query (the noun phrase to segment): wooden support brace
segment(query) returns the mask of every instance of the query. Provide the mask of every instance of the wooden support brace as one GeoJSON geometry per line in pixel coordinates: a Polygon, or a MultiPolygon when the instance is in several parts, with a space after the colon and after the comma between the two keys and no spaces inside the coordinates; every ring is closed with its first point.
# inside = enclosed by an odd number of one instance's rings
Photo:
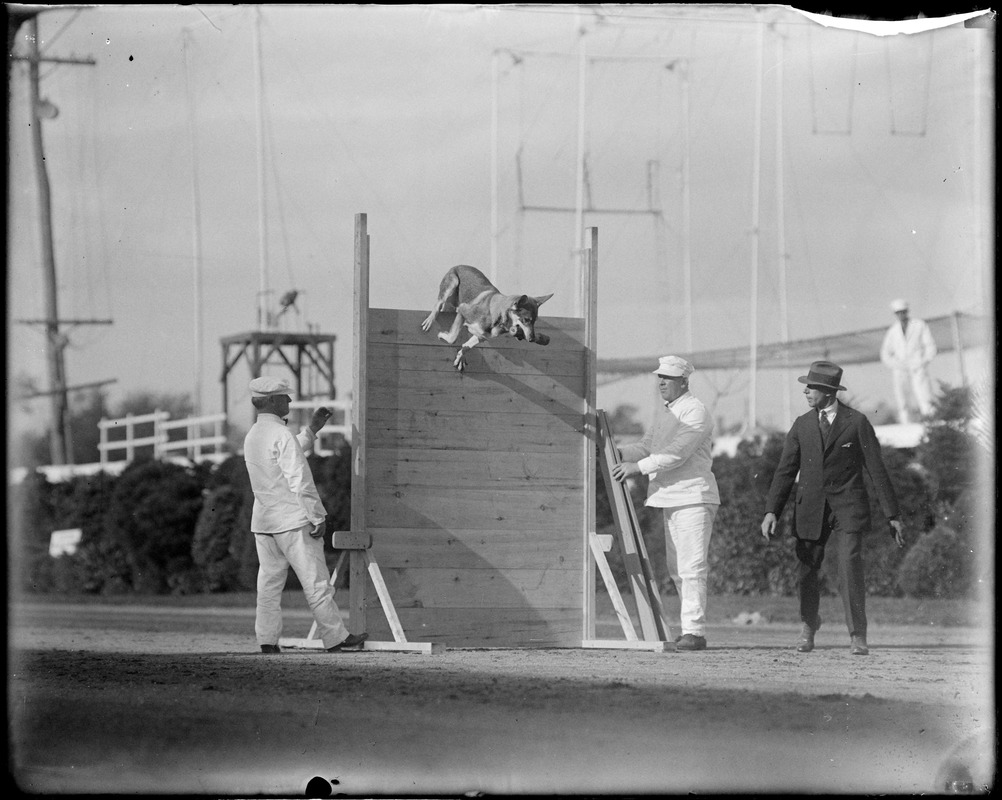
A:
{"type": "MultiPolygon", "coordinates": [[[[357,582],[360,575],[363,585],[366,573],[372,581],[394,638],[394,642],[378,642],[366,641],[361,649],[372,650],[425,653],[429,654],[445,652],[445,646],[438,643],[414,643],[407,640],[378,565],[369,552],[372,542],[372,535],[365,532],[337,531],[332,534],[332,545],[339,553],[328,584],[334,587],[346,559],[350,559],[350,580],[357,582]]],[[[316,636],[318,626],[315,620],[306,639],[282,639],[280,644],[286,647],[308,649],[323,649],[323,641],[316,636]]],[[[352,619],[349,614],[349,626],[352,619]]]]}
{"type": "MultiPolygon", "coordinates": [[[[399,652],[422,654],[438,654],[446,652],[446,646],[441,643],[417,642],[406,642],[402,643],[394,642],[366,641],[360,649],[366,651],[399,652]]],[[[322,639],[306,639],[282,638],[281,645],[288,648],[308,650],[324,650],[322,639]]]]}
{"type": "Polygon", "coordinates": [[[610,547],[604,547],[600,537],[594,532],[590,532],[589,537],[590,548],[611,600],[621,626],[628,641],[637,641],[638,637],[628,610],[619,591],[605,555],[610,547]]]}
{"type": "Polygon", "coordinates": [[[619,453],[615,446],[604,410],[598,409],[597,416],[599,439],[603,457],[599,459],[617,526],[622,555],[637,608],[644,640],[649,641],[665,641],[670,639],[670,629],[664,615],[659,590],[655,582],[643,538],[627,487],[614,479],[611,473],[613,467],[620,462],[619,453]]]}
{"type": "Polygon", "coordinates": [[[676,646],[674,642],[662,641],[646,641],[642,640],[632,641],[605,639],[595,639],[591,640],[583,640],[581,646],[585,649],[613,649],[636,650],[659,652],[676,652],[676,646]]]}
{"type": "Polygon", "coordinates": [[[402,644],[407,640],[384,581],[378,565],[367,550],[363,554],[369,576],[372,580],[395,641],[402,644]]]}

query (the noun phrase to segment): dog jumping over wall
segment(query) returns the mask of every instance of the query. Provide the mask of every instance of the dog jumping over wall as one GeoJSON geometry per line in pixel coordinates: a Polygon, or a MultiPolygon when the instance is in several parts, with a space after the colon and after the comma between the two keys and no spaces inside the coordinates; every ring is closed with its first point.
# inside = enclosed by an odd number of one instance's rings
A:
{"type": "Polygon", "coordinates": [[[467,351],[483,341],[507,334],[523,340],[545,346],[550,342],[548,335],[535,332],[539,306],[552,297],[552,293],[541,297],[533,297],[526,295],[503,295],[480,270],[468,265],[458,265],[448,270],[441,282],[437,300],[431,312],[421,325],[425,333],[430,329],[438,314],[450,306],[456,309],[456,316],[449,332],[439,332],[438,338],[454,345],[464,324],[472,335],[459,349],[453,365],[461,372],[465,367],[467,351]]]}

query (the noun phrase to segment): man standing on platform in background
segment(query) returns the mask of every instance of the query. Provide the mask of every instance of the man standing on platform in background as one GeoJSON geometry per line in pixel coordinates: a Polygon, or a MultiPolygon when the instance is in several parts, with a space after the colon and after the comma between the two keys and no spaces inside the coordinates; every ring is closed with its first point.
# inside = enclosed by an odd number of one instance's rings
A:
{"type": "Polygon", "coordinates": [[[643,474],[650,478],[645,506],[663,508],[668,572],[680,595],[681,636],[675,641],[678,651],[706,650],[705,636],[709,547],[714,519],[720,503],[717,484],[713,473],[711,452],[714,423],[706,408],[689,390],[689,377],[695,369],[690,363],[676,355],[659,358],[659,366],[654,372],[664,407],[651,429],[640,442],[620,447],[622,462],[611,469],[614,479],[623,483],[628,477],[643,474]]]}
{"type": "Polygon", "coordinates": [[[327,514],[315,485],[305,452],[312,451],[314,439],[332,413],[328,408],[318,408],[311,421],[297,437],[286,427],[291,401],[291,388],[286,380],[270,377],[260,377],[250,381],[251,400],[258,416],[244,439],[244,455],[254,497],[251,525],[259,560],[255,630],[262,653],[280,653],[279,641],[282,628],[281,600],[290,565],[297,575],[317,624],[317,632],[328,652],[360,647],[368,634],[349,634],[335,601],[323,548],[327,514]]]}
{"type": "Polygon", "coordinates": [[[937,354],[937,349],[929,327],[924,320],[909,318],[909,307],[907,301],[898,298],[891,303],[891,308],[898,320],[888,328],[881,347],[880,356],[882,363],[891,370],[895,396],[898,408],[898,421],[904,425],[910,422],[908,395],[910,389],[922,418],[929,418],[934,412],[932,401],[933,393],[931,380],[928,369],[930,363],[937,354]]]}

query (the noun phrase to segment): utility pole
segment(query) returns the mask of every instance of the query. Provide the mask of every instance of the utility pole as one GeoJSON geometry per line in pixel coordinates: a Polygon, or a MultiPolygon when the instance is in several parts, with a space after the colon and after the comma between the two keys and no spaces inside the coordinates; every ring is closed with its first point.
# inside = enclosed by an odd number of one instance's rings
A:
{"type": "Polygon", "coordinates": [[[68,401],[64,353],[68,340],[60,328],[61,324],[110,324],[110,320],[80,320],[60,321],[58,313],[58,291],[52,229],[51,190],[46,168],[42,132],[42,119],[53,119],[59,112],[52,103],[40,96],[40,63],[51,63],[94,66],[96,62],[92,59],[42,57],[40,53],[38,19],[37,14],[30,18],[30,54],[26,57],[11,56],[13,60],[27,60],[29,64],[30,102],[30,120],[35,168],[38,186],[42,261],[46,300],[44,320],[25,320],[23,324],[40,324],[44,326],[46,338],[52,425],[50,433],[50,458],[53,465],[73,464],[73,460],[68,401]]]}

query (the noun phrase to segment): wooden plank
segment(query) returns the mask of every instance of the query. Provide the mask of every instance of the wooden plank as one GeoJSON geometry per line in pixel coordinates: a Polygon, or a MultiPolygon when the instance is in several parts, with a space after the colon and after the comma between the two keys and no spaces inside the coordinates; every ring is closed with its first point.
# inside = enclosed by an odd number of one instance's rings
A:
{"type": "Polygon", "coordinates": [[[572,452],[505,452],[419,448],[415,447],[402,452],[398,450],[376,450],[370,453],[368,461],[369,475],[376,483],[411,486],[443,486],[474,485],[495,487],[508,486],[515,488],[526,484],[543,482],[562,487],[581,486],[580,466],[581,454],[572,452]]]}
{"type": "Polygon", "coordinates": [[[372,528],[370,530],[377,545],[377,556],[382,568],[528,569],[551,570],[559,569],[572,570],[579,567],[576,540],[569,537],[567,527],[548,530],[519,528],[509,529],[482,529],[478,530],[429,528],[372,528]]]}
{"type": "MultiPolygon", "coordinates": [[[[531,617],[535,608],[561,607],[580,602],[581,576],[580,570],[496,569],[397,569],[384,566],[382,571],[386,586],[398,615],[402,621],[404,609],[444,609],[449,608],[522,609],[531,617]]],[[[405,624],[404,629],[419,638],[426,638],[422,627],[412,628],[405,624]]],[[[381,561],[379,553],[373,553],[376,559],[381,561]]]]}
{"type": "Polygon", "coordinates": [[[612,440],[611,432],[605,412],[600,410],[598,416],[600,439],[609,444],[605,454],[614,460],[605,465],[603,473],[611,492],[613,482],[618,487],[625,504],[630,527],[636,545],[647,593],[655,619],[657,639],[672,640],[672,634],[662,602],[660,591],[646,547],[639,522],[627,486],[614,481],[609,473],[613,463],[620,463],[619,453],[612,440]]]}
{"type": "Polygon", "coordinates": [[[660,640],[666,638],[658,626],[648,589],[629,512],[632,502],[627,487],[614,479],[611,474],[612,466],[619,462],[619,456],[610,434],[604,411],[598,410],[597,415],[599,432],[603,456],[600,460],[603,475],[610,498],[610,502],[617,525],[622,558],[627,574],[629,585],[636,604],[643,634],[645,640],[660,640]]]}
{"type": "MultiPolygon", "coordinates": [[[[359,213],[355,217],[354,259],[353,340],[352,473],[350,527],[356,533],[365,533],[367,483],[366,476],[368,394],[367,349],[369,322],[369,239],[367,232],[367,215],[359,213]]],[[[366,571],[359,551],[352,551],[349,566],[349,631],[359,633],[366,629],[365,597],[366,591],[366,571]]]]}
{"type": "Polygon", "coordinates": [[[555,378],[548,376],[515,376],[492,373],[447,373],[444,377],[434,373],[414,371],[393,373],[377,369],[371,372],[369,380],[369,408],[404,408],[438,413],[460,411],[484,413],[533,414],[584,414],[584,403],[579,390],[572,390],[555,378]]]}
{"type": "Polygon", "coordinates": [[[436,528],[477,530],[484,529],[532,528],[547,530],[569,530],[574,539],[580,538],[580,530],[574,518],[580,499],[580,489],[528,491],[503,495],[488,489],[467,489],[461,492],[443,488],[431,493],[428,487],[399,487],[385,486],[372,489],[366,499],[366,527],[436,528]]]}
{"type": "Polygon", "coordinates": [[[373,586],[377,594],[395,642],[401,643],[407,641],[389,592],[383,579],[381,571],[378,565],[372,558],[367,550],[364,554],[367,570],[373,586]]]}
{"type": "MultiPolygon", "coordinates": [[[[598,311],[598,228],[592,227],[587,230],[589,245],[583,255],[583,274],[582,279],[583,313],[585,324],[585,345],[584,374],[586,435],[582,439],[580,450],[585,479],[582,509],[582,561],[584,594],[582,598],[583,616],[583,638],[594,638],[596,630],[595,581],[593,559],[587,557],[596,528],[596,450],[598,442],[596,424],[597,327],[598,311]]],[[[613,581],[611,594],[618,596],[618,589],[613,581]]],[[[603,552],[598,555],[605,562],[605,557],[603,552]]],[[[594,564],[599,565],[596,557],[594,564]]]]}
{"type": "MultiPolygon", "coordinates": [[[[388,652],[410,652],[429,655],[447,652],[447,647],[441,643],[421,642],[372,641],[366,640],[360,649],[365,651],[388,652]]],[[[279,643],[281,647],[290,649],[319,650],[324,650],[322,641],[318,639],[281,638],[279,643]]],[[[356,652],[356,650],[350,650],[346,653],[356,652]]]]}
{"type": "Polygon", "coordinates": [[[595,563],[599,570],[622,629],[627,640],[634,641],[638,639],[632,620],[626,607],[607,561],[604,550],[596,534],[590,533],[590,547],[595,563]]]}
{"type": "Polygon", "coordinates": [[[572,474],[565,477],[554,477],[497,472],[496,477],[480,477],[490,469],[473,459],[458,458],[440,467],[430,461],[425,472],[435,471],[439,479],[438,485],[427,478],[418,478],[417,483],[406,480],[422,467],[421,463],[410,463],[407,469],[399,469],[389,466],[372,471],[375,476],[397,478],[393,483],[384,483],[385,488],[379,494],[395,489],[394,494],[419,491],[427,498],[448,501],[457,493],[470,492],[490,493],[499,502],[506,499],[519,504],[544,502],[546,495],[562,497],[570,493],[581,493],[583,489],[583,480],[581,476],[572,474]]]}
{"type": "MultiPolygon", "coordinates": [[[[586,352],[582,350],[555,349],[525,344],[522,349],[496,347],[492,340],[478,345],[469,351],[463,375],[472,376],[480,373],[561,377],[581,387],[584,375],[586,352]]],[[[401,344],[379,341],[369,343],[369,368],[391,371],[432,373],[444,380],[443,374],[458,373],[453,364],[458,349],[465,339],[450,345],[440,340],[421,344],[401,344]]]]}
{"type": "Polygon", "coordinates": [[[564,414],[492,414],[470,410],[454,411],[446,414],[435,411],[388,407],[369,409],[368,438],[369,449],[409,450],[415,448],[501,452],[544,452],[558,450],[572,453],[574,442],[579,442],[584,428],[584,415],[580,411],[564,414]]]}
{"type": "Polygon", "coordinates": [[[405,642],[367,641],[363,644],[362,649],[366,651],[395,652],[410,652],[428,655],[445,653],[448,648],[443,643],[421,642],[405,642]]]}
{"type": "Polygon", "coordinates": [[[332,533],[332,547],[336,550],[362,550],[367,549],[371,546],[372,540],[372,535],[366,532],[346,531],[336,531],[332,533]]]}
{"type": "MultiPolygon", "coordinates": [[[[404,630],[415,631],[422,641],[446,644],[449,648],[470,647],[579,647],[582,613],[578,604],[572,607],[502,608],[441,608],[431,609],[397,608],[404,630]]],[[[373,620],[370,626],[370,639],[386,639],[390,637],[386,621],[372,614],[373,620]]]]}
{"type": "Polygon", "coordinates": [[[637,650],[659,652],[673,652],[677,650],[674,642],[638,640],[634,641],[603,639],[583,640],[580,645],[584,649],[604,649],[637,650]]]}
{"type": "MultiPolygon", "coordinates": [[[[427,333],[420,326],[430,310],[430,304],[428,309],[423,311],[380,308],[370,308],[368,335],[371,342],[390,342],[398,344],[438,344],[444,347],[453,347],[438,339],[438,333],[448,331],[451,327],[455,312],[447,311],[439,314],[435,323],[427,333]]],[[[524,350],[528,349],[579,350],[585,347],[584,320],[577,317],[550,317],[544,314],[540,315],[536,330],[549,336],[551,341],[545,347],[506,335],[497,337],[489,342],[490,348],[524,350]]],[[[456,347],[471,336],[464,326],[456,343],[456,347]]]]}
{"type": "MultiPolygon", "coordinates": [[[[657,628],[657,639],[673,640],[669,622],[664,608],[660,591],[646,546],[643,535],[636,512],[631,500],[628,506],[628,512],[630,517],[642,569],[657,628]]],[[[627,491],[626,496],[630,497],[627,491]]]]}

